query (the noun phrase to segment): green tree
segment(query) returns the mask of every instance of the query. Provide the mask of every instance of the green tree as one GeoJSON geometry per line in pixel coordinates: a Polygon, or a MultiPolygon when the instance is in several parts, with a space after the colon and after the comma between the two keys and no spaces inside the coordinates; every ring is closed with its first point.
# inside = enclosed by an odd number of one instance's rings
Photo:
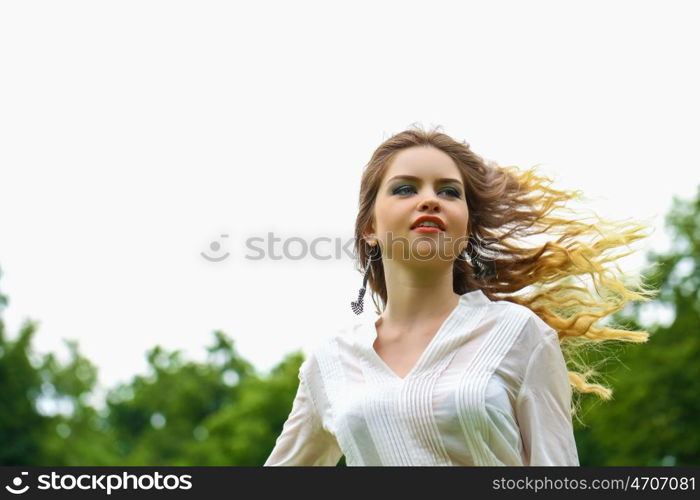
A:
{"type": "MultiPolygon", "coordinates": [[[[43,465],[42,445],[49,425],[48,419],[39,414],[36,410],[35,403],[41,391],[41,378],[29,359],[29,347],[34,329],[33,324],[24,324],[17,339],[13,342],[6,339],[4,324],[0,318],[0,443],[0,465],[13,465],[20,464],[32,466],[43,465]]],[[[6,305],[6,299],[0,295],[0,302],[6,305]]]]}
{"type": "Polygon", "coordinates": [[[111,391],[107,397],[109,426],[117,436],[121,464],[130,465],[257,465],[273,432],[273,421],[271,417],[289,397],[289,389],[284,386],[281,392],[276,389],[279,384],[278,367],[271,378],[260,378],[251,365],[236,353],[233,341],[217,330],[214,345],[208,348],[209,358],[206,363],[183,362],[179,351],[168,353],[157,346],[147,354],[151,373],[147,376],[136,376],[131,383],[122,385],[111,391]]]}
{"type": "MultiPolygon", "coordinates": [[[[79,355],[77,343],[69,342],[70,359],[66,365],[59,363],[52,354],[40,355],[34,352],[31,345],[33,336],[36,331],[36,324],[29,320],[24,322],[16,339],[11,342],[6,336],[5,325],[0,316],[0,443],[0,465],[61,465],[71,463],[103,463],[110,458],[108,450],[109,440],[105,439],[100,417],[87,401],[96,381],[96,369],[88,360],[79,355]],[[50,407],[63,407],[64,412],[51,412],[50,407]]],[[[0,313],[8,302],[7,297],[0,295],[0,313]]]]}
{"type": "MultiPolygon", "coordinates": [[[[31,348],[36,323],[26,321],[14,342],[6,338],[4,324],[0,318],[0,457],[0,465],[68,466],[91,465],[261,465],[269,454],[288,414],[298,385],[297,373],[304,357],[300,351],[290,354],[266,376],[257,375],[252,365],[236,352],[233,340],[216,330],[205,363],[183,361],[180,351],[168,352],[157,346],[146,353],[150,374],[135,376],[128,384],[122,384],[108,391],[104,408],[98,410],[91,405],[97,380],[97,368],[80,354],[77,342],[66,341],[71,357],[62,365],[53,354],[40,355],[31,348]]],[[[0,313],[9,301],[0,295],[0,313]]]]}
{"type": "Polygon", "coordinates": [[[602,403],[591,399],[582,405],[586,427],[577,429],[576,436],[582,465],[700,465],[700,330],[700,188],[694,200],[686,201],[674,197],[672,209],[665,219],[673,247],[663,255],[652,251],[647,254],[649,269],[643,279],[660,292],[654,301],[646,303],[634,302],[612,317],[615,322],[636,330],[647,330],[650,334],[650,340],[644,344],[618,346],[612,353],[619,362],[607,364],[603,372],[608,374],[608,383],[613,389],[613,400],[602,403]],[[671,311],[673,320],[668,324],[641,319],[658,310],[671,311]]]}

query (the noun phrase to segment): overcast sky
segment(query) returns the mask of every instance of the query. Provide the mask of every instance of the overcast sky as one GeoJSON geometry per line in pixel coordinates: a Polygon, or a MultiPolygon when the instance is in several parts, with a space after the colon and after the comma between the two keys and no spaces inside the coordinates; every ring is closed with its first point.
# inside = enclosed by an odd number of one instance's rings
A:
{"type": "MultiPolygon", "coordinates": [[[[635,248],[664,248],[668,241],[661,223],[674,195],[690,198],[700,181],[698,139],[700,108],[697,50],[700,40],[693,2],[425,1],[324,2],[92,1],[3,2],[0,10],[0,289],[10,300],[2,316],[12,339],[27,318],[40,322],[33,345],[41,352],[68,355],[62,339],[77,339],[81,352],[98,366],[101,387],[111,387],[147,370],[145,352],[156,345],[184,351],[185,358],[203,360],[217,328],[234,338],[238,351],[264,373],[294,349],[303,349],[349,318],[362,278],[349,257],[253,260],[247,241],[262,249],[273,232],[277,254],[301,255],[300,239],[331,238],[316,248],[323,256],[352,239],[361,173],[375,148],[385,139],[417,122],[427,128],[437,125],[457,140],[466,140],[477,154],[501,164],[527,168],[537,164],[563,188],[583,190],[592,200],[585,206],[605,217],[655,220],[655,236],[635,248]],[[200,253],[214,257],[229,256],[219,262],[207,261],[200,253]]],[[[643,250],[625,261],[632,270],[643,264],[643,250]]]]}

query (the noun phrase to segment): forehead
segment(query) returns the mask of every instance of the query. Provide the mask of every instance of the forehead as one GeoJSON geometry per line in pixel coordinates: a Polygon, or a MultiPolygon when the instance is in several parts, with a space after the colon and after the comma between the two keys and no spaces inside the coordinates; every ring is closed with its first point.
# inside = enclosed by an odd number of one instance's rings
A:
{"type": "Polygon", "coordinates": [[[416,146],[401,150],[394,157],[388,166],[383,177],[383,182],[385,182],[395,175],[413,175],[428,180],[435,178],[454,177],[452,178],[461,179],[460,172],[453,160],[444,152],[434,147],[416,146]]]}

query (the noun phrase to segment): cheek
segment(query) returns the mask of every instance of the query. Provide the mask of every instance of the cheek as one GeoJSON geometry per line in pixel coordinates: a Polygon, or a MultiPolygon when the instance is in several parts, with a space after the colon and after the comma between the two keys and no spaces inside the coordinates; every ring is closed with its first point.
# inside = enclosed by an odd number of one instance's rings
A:
{"type": "Polygon", "coordinates": [[[402,227],[405,223],[407,215],[403,213],[401,208],[395,203],[388,202],[383,200],[377,200],[375,207],[374,218],[376,225],[378,231],[385,231],[393,229],[397,227],[402,227]]]}
{"type": "Polygon", "coordinates": [[[464,209],[460,209],[454,213],[453,218],[455,227],[458,227],[464,231],[462,232],[466,232],[468,226],[469,218],[469,214],[468,210],[464,209]]]}
{"type": "Polygon", "coordinates": [[[468,216],[466,212],[465,212],[458,215],[453,227],[454,230],[450,232],[452,237],[455,239],[455,243],[460,250],[466,247],[466,243],[468,239],[468,216]]]}

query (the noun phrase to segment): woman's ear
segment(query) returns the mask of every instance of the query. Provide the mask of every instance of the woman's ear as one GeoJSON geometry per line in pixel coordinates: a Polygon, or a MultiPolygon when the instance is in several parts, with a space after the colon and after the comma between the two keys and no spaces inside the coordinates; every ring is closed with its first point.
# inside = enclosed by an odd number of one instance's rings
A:
{"type": "Polygon", "coordinates": [[[374,229],[371,223],[370,224],[367,229],[362,234],[363,239],[369,243],[370,241],[374,239],[375,235],[374,234],[374,229]]]}

